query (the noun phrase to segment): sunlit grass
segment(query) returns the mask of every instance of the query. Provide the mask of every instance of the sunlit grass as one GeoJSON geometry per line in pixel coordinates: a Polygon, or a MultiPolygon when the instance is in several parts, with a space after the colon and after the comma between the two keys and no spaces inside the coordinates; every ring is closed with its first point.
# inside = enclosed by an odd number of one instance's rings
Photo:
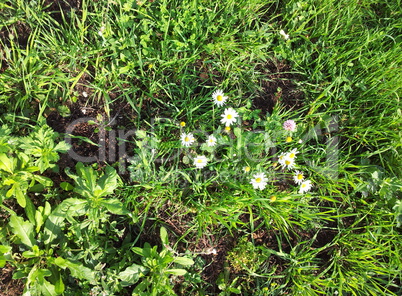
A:
{"type": "MultiPolygon", "coordinates": [[[[121,287],[121,272],[134,263],[143,264],[146,259],[130,251],[147,243],[159,246],[160,256],[168,254],[159,235],[160,226],[168,228],[171,256],[192,256],[195,262],[183,278],[170,277],[178,295],[399,295],[401,291],[401,154],[401,67],[402,9],[400,1],[293,0],[281,1],[244,0],[227,2],[162,0],[158,1],[83,1],[79,7],[46,12],[43,1],[0,2],[0,122],[12,128],[14,137],[29,134],[32,125],[44,123],[49,113],[67,108],[93,106],[108,121],[116,114],[125,117],[124,125],[115,128],[135,130],[124,181],[115,194],[136,219],[102,215],[104,228],[88,233],[85,226],[66,228],[69,239],[55,246],[103,277],[95,284],[83,279],[69,287],[72,276],[64,278],[66,295],[73,295],[77,290],[131,295],[133,287],[121,287]],[[304,100],[291,107],[283,95],[290,79],[294,85],[289,94],[304,93],[304,100]],[[305,179],[311,181],[312,188],[303,192],[293,179],[295,170],[302,172],[305,179]],[[280,155],[297,148],[296,167],[281,162],[280,155]],[[255,102],[267,99],[269,94],[278,99],[273,110],[255,102]],[[224,105],[214,104],[213,93],[219,88],[227,98],[224,105]],[[284,131],[283,122],[292,119],[297,123],[296,132],[284,131]],[[240,116],[232,116],[221,123],[222,114],[230,107],[240,116]],[[117,260],[107,259],[108,271],[99,252],[116,256],[117,260]],[[180,137],[190,132],[195,137],[188,146],[180,137]],[[278,64],[288,66],[289,71],[271,70],[278,64]],[[216,137],[216,145],[207,146],[208,135],[216,137]],[[220,272],[213,276],[207,274],[211,265],[220,272]],[[205,157],[197,169],[193,158],[205,157]],[[277,89],[264,88],[268,82],[276,83],[277,89]],[[132,112],[125,114],[121,106],[129,106],[132,112]]],[[[56,184],[35,196],[44,196],[53,208],[72,193],[61,190],[56,184]]],[[[161,295],[159,284],[144,281],[134,287],[161,295]]],[[[0,243],[5,246],[17,244],[8,229],[0,231],[0,243]]],[[[11,136],[4,134],[0,150],[12,158],[11,136]]],[[[6,193],[11,182],[2,170],[1,189],[6,193]]]]}

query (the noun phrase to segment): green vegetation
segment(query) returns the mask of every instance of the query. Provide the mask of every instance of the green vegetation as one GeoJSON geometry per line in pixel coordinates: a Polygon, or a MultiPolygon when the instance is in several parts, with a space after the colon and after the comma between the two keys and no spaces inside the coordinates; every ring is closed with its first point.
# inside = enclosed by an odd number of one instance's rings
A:
{"type": "Polygon", "coordinates": [[[369,295],[402,295],[402,260],[402,110],[400,101],[402,81],[402,4],[400,0],[329,0],[319,1],[229,0],[222,3],[206,0],[0,1],[0,289],[4,295],[369,295]]]}

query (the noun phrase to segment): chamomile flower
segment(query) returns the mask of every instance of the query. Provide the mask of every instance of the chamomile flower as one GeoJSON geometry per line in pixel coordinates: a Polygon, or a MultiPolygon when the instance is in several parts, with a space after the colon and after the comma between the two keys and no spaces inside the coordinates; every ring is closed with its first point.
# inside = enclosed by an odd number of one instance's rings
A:
{"type": "Polygon", "coordinates": [[[217,106],[221,106],[225,103],[228,98],[229,97],[225,96],[222,90],[218,89],[212,95],[214,102],[217,106]]]}
{"type": "Polygon", "coordinates": [[[216,137],[213,135],[209,135],[208,139],[207,140],[207,145],[208,147],[212,147],[216,145],[217,141],[216,137]]]}
{"type": "Polygon", "coordinates": [[[258,189],[262,190],[266,187],[268,179],[266,178],[265,173],[256,173],[258,174],[254,174],[252,179],[250,183],[251,183],[254,189],[258,189]]]}
{"type": "Polygon", "coordinates": [[[290,136],[286,137],[286,141],[285,139],[286,143],[292,142],[292,137],[291,138],[290,136]]]}
{"type": "Polygon", "coordinates": [[[227,108],[226,110],[225,108],[224,114],[220,115],[222,116],[221,122],[227,126],[229,126],[236,122],[236,118],[239,116],[237,112],[232,108],[227,108]]]}
{"type": "Polygon", "coordinates": [[[188,147],[194,143],[195,139],[192,133],[182,133],[181,135],[181,139],[182,145],[188,147]]]}
{"type": "Polygon", "coordinates": [[[287,154],[283,152],[279,155],[278,160],[279,164],[283,165],[285,158],[287,154]]]}
{"type": "Polygon", "coordinates": [[[302,182],[300,186],[299,193],[302,194],[309,191],[312,187],[311,181],[310,180],[306,180],[302,182]]]}
{"type": "Polygon", "coordinates": [[[283,128],[287,131],[294,132],[296,128],[296,122],[293,120],[286,120],[283,125],[283,128]]]}
{"type": "Polygon", "coordinates": [[[297,149],[298,148],[295,148],[293,149],[288,153],[287,154],[288,157],[294,159],[295,159],[297,154],[299,153],[297,149]]]}
{"type": "Polygon", "coordinates": [[[203,168],[207,165],[208,161],[206,157],[202,155],[203,156],[198,156],[194,158],[194,164],[196,167],[197,168],[203,168]]]}
{"type": "Polygon", "coordinates": [[[251,169],[250,166],[245,166],[244,168],[243,166],[243,171],[246,173],[250,172],[251,169]]]}
{"type": "Polygon", "coordinates": [[[293,177],[294,181],[297,185],[301,185],[302,181],[303,183],[304,177],[304,176],[302,172],[296,170],[294,175],[293,177]]]}
{"type": "Polygon", "coordinates": [[[181,121],[179,125],[182,127],[185,127],[186,126],[186,122],[182,121],[182,123],[181,121]]]}
{"type": "Polygon", "coordinates": [[[283,167],[289,169],[293,169],[295,166],[295,158],[291,158],[288,153],[285,154],[280,156],[278,161],[281,165],[283,167]]]}

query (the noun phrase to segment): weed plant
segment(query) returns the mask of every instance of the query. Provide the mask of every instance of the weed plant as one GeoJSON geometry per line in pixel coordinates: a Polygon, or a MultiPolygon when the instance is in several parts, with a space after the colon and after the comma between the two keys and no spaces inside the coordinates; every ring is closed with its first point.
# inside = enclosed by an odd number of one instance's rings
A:
{"type": "MultiPolygon", "coordinates": [[[[24,291],[12,292],[10,283],[0,284],[3,295],[343,295],[401,295],[402,212],[401,138],[401,67],[402,9],[400,1],[353,0],[297,1],[228,0],[221,4],[206,0],[108,1],[0,1],[0,226],[0,282],[11,269],[13,279],[24,282],[24,291]],[[116,140],[116,147],[129,149],[110,162],[83,163],[71,157],[63,137],[69,123],[80,117],[87,117],[84,132],[73,137],[89,144],[104,134],[131,131],[130,136],[116,140]]],[[[113,142],[108,138],[108,153],[112,153],[113,142]]],[[[79,142],[71,142],[74,150],[79,142]]]]}

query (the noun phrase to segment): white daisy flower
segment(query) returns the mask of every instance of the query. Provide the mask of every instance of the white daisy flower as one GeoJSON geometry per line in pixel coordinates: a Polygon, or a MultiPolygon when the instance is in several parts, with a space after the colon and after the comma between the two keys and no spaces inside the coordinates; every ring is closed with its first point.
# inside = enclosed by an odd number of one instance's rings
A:
{"type": "Polygon", "coordinates": [[[297,154],[299,153],[297,149],[298,148],[295,148],[293,149],[288,153],[287,154],[288,157],[294,159],[295,159],[297,154]]]}
{"type": "Polygon", "coordinates": [[[250,183],[251,183],[254,189],[258,189],[262,190],[266,187],[268,179],[266,178],[265,173],[256,173],[258,174],[254,174],[252,179],[250,183]]]}
{"type": "Polygon", "coordinates": [[[304,177],[304,176],[302,172],[296,170],[294,175],[293,177],[294,181],[296,184],[301,185],[302,181],[303,183],[304,177]]]}
{"type": "Polygon", "coordinates": [[[219,89],[212,94],[212,95],[214,102],[217,106],[221,106],[225,103],[228,98],[229,97],[225,96],[223,91],[219,89]]]}
{"type": "Polygon", "coordinates": [[[181,135],[181,139],[182,145],[188,147],[194,143],[195,139],[192,133],[182,133],[181,135]]]}
{"type": "Polygon", "coordinates": [[[284,165],[284,161],[287,154],[283,152],[279,155],[278,160],[279,164],[284,165]]]}
{"type": "Polygon", "coordinates": [[[239,116],[237,112],[232,108],[227,108],[226,110],[225,108],[224,114],[220,115],[222,116],[221,122],[227,126],[229,126],[236,122],[236,118],[239,116]]]}
{"type": "Polygon", "coordinates": [[[197,168],[203,168],[207,165],[208,161],[206,157],[202,155],[203,156],[198,156],[194,158],[194,164],[196,167],[197,168]]]}
{"type": "Polygon", "coordinates": [[[300,186],[299,193],[302,194],[309,191],[312,187],[311,181],[310,180],[306,180],[302,182],[300,186]]]}
{"type": "Polygon", "coordinates": [[[207,146],[212,147],[216,145],[217,141],[216,137],[213,135],[209,135],[209,136],[207,140],[207,146]]]}
{"type": "Polygon", "coordinates": [[[286,154],[282,156],[282,155],[280,156],[278,161],[281,165],[283,167],[289,169],[293,169],[295,166],[295,159],[290,157],[289,158],[289,153],[286,153],[286,154]]]}

